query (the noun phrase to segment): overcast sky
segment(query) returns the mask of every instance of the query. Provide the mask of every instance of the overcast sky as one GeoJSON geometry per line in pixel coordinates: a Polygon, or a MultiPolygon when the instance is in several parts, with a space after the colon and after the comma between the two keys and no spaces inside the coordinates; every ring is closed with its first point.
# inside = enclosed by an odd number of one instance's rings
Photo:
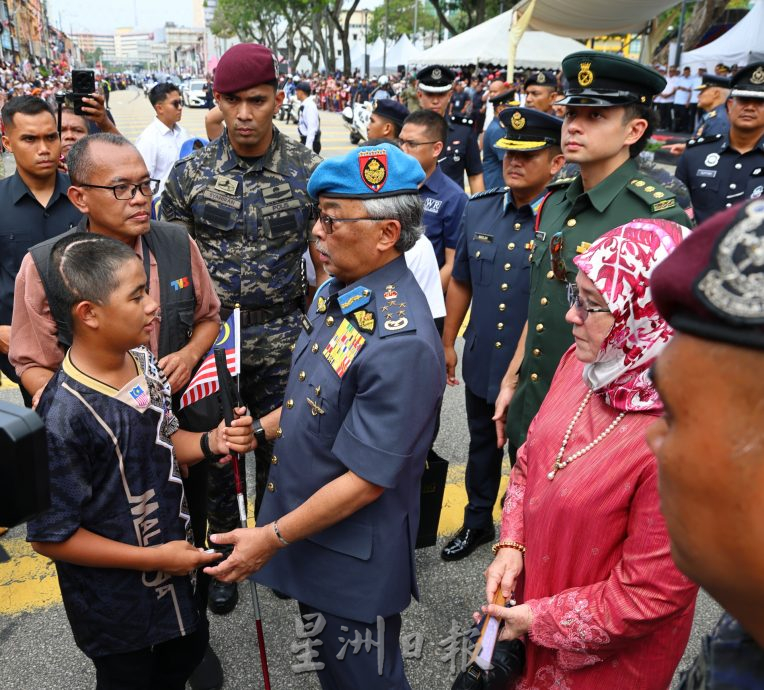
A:
{"type": "Polygon", "coordinates": [[[49,19],[54,26],[63,25],[61,28],[67,33],[72,32],[113,33],[116,28],[129,27],[150,31],[162,26],[169,20],[180,26],[191,26],[193,18],[192,0],[97,0],[48,0],[49,19]]]}

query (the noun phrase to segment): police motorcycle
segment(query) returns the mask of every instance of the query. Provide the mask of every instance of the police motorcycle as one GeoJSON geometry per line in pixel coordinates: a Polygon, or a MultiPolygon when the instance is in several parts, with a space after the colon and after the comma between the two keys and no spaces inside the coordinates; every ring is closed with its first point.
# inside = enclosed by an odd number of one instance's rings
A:
{"type": "Polygon", "coordinates": [[[343,123],[349,131],[351,143],[357,144],[368,139],[368,124],[369,126],[372,110],[372,103],[368,101],[363,103],[354,103],[345,107],[342,112],[343,123]]]}
{"type": "Polygon", "coordinates": [[[288,96],[285,95],[285,97],[279,110],[277,117],[280,121],[284,121],[288,124],[291,122],[297,123],[299,118],[299,112],[300,102],[296,95],[288,96]]]}

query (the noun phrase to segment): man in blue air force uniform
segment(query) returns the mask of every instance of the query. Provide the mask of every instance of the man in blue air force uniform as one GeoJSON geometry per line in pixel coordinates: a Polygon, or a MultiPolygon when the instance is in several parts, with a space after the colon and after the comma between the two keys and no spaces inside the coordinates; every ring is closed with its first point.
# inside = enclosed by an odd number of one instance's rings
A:
{"type": "Polygon", "coordinates": [[[215,536],[214,542],[235,544],[232,555],[209,573],[228,582],[256,572],[255,579],[296,599],[308,627],[315,632],[317,660],[325,667],[317,672],[323,688],[408,688],[399,645],[400,613],[417,593],[414,552],[419,516],[419,486],[445,384],[443,351],[425,298],[402,256],[421,234],[421,204],[417,188],[425,176],[419,164],[392,144],[361,148],[321,163],[309,181],[308,192],[318,203],[319,219],[312,230],[321,260],[332,279],[319,288],[296,344],[283,406],[261,420],[267,437],[277,437],[266,494],[256,527],[215,536]],[[347,640],[356,639],[356,630],[361,638],[370,634],[377,645],[336,659],[347,640]]]}

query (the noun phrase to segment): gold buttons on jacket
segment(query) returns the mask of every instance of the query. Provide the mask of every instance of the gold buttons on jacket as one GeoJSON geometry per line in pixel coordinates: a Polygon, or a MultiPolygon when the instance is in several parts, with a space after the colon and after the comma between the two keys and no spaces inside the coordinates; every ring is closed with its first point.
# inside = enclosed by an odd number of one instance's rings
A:
{"type": "Polygon", "coordinates": [[[274,482],[268,482],[267,486],[267,490],[270,492],[275,492],[276,489],[275,484],[274,482]]]}
{"type": "Polygon", "coordinates": [[[296,347],[296,343],[293,343],[289,346],[290,352],[294,352],[294,351],[296,347]]]}
{"type": "Polygon", "coordinates": [[[506,306],[504,303],[500,303],[498,307],[501,312],[502,310],[502,312],[506,310],[506,306]]]}
{"type": "Polygon", "coordinates": [[[507,247],[510,250],[514,250],[516,245],[512,242],[510,242],[507,247]]]}
{"type": "Polygon", "coordinates": [[[566,222],[566,225],[569,227],[573,227],[575,226],[577,222],[576,219],[572,218],[566,222]]]}
{"type": "Polygon", "coordinates": [[[536,331],[540,333],[541,331],[542,333],[544,329],[544,325],[541,323],[540,323],[536,325],[536,331]]]}
{"type": "Polygon", "coordinates": [[[302,382],[304,381],[306,377],[306,373],[304,371],[300,371],[298,375],[298,379],[301,383],[302,382]]]}
{"type": "Polygon", "coordinates": [[[273,455],[271,458],[271,464],[276,465],[278,464],[278,459],[276,455],[273,455]]]}
{"type": "Polygon", "coordinates": [[[548,304],[548,300],[546,297],[542,297],[540,301],[540,303],[542,306],[546,306],[548,304]]]}
{"type": "Polygon", "coordinates": [[[500,287],[501,290],[503,291],[507,291],[509,286],[508,285],[507,283],[502,283],[500,287]]]}
{"type": "Polygon", "coordinates": [[[541,355],[541,351],[539,348],[535,348],[532,350],[532,354],[537,357],[541,355]]]}
{"type": "Polygon", "coordinates": [[[481,256],[481,252],[478,250],[477,252],[476,250],[475,257],[478,258],[481,256]]]}
{"type": "Polygon", "coordinates": [[[498,324],[497,322],[497,329],[499,330],[503,330],[504,326],[503,322],[499,322],[498,324]]]}
{"type": "Polygon", "coordinates": [[[502,347],[502,343],[497,341],[495,344],[495,346],[498,350],[499,349],[502,347]]]}
{"type": "Polygon", "coordinates": [[[279,426],[276,431],[276,437],[278,438],[282,438],[283,436],[283,432],[281,427],[279,426]]]}
{"type": "Polygon", "coordinates": [[[505,263],[504,266],[504,270],[507,271],[511,269],[511,263],[505,263]]]}
{"type": "Polygon", "coordinates": [[[535,382],[538,381],[539,376],[538,375],[537,373],[532,373],[530,377],[531,381],[535,382]]]}
{"type": "Polygon", "coordinates": [[[334,322],[334,317],[330,316],[328,316],[325,321],[326,325],[328,326],[332,326],[334,322]]]}
{"type": "Polygon", "coordinates": [[[286,406],[288,409],[292,409],[294,405],[294,403],[293,399],[290,399],[286,401],[286,406]]]}
{"type": "Polygon", "coordinates": [[[552,270],[548,271],[546,275],[547,279],[551,279],[554,278],[554,274],[552,270]]]}
{"type": "Polygon", "coordinates": [[[521,223],[515,223],[514,226],[514,230],[519,231],[521,228],[521,223]]]}
{"type": "Polygon", "coordinates": [[[314,343],[311,348],[311,352],[315,354],[316,353],[319,351],[319,347],[318,343],[314,343]]]}

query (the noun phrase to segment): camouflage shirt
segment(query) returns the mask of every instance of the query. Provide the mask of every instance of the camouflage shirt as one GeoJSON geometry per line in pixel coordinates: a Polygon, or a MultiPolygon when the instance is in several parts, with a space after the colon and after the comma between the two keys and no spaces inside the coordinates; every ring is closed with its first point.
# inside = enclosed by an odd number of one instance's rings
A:
{"type": "Polygon", "coordinates": [[[306,250],[311,228],[307,182],[312,172],[321,160],[303,145],[283,135],[274,127],[272,143],[263,157],[250,160],[241,159],[233,149],[226,133],[206,147],[177,162],[170,174],[161,199],[160,213],[163,220],[183,223],[197,242],[223,306],[238,304],[247,309],[264,308],[303,297],[302,256],[306,250]]]}

